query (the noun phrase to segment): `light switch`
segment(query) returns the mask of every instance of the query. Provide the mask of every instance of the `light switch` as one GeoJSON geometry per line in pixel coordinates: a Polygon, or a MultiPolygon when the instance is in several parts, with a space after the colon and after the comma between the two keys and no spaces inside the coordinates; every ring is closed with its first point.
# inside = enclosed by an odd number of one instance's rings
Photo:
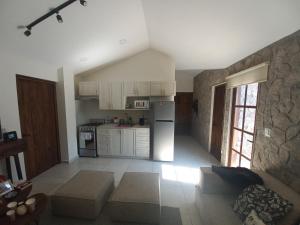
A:
{"type": "Polygon", "coordinates": [[[271,137],[271,129],[267,128],[265,128],[264,131],[266,137],[271,137]]]}

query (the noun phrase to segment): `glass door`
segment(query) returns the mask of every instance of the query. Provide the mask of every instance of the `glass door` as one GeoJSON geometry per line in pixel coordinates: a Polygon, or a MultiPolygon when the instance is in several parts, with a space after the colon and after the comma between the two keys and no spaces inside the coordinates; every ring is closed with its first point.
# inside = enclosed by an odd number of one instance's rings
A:
{"type": "Polygon", "coordinates": [[[253,83],[255,84],[243,85],[238,87],[233,90],[232,120],[231,124],[230,147],[230,155],[229,166],[233,167],[237,167],[239,166],[243,167],[250,168],[251,164],[254,138],[255,122],[257,103],[258,83],[253,83]]]}

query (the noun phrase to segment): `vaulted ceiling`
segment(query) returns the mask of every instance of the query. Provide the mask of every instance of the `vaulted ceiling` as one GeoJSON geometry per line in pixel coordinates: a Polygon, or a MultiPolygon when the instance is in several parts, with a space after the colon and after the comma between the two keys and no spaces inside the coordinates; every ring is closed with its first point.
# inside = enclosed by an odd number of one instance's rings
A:
{"type": "Polygon", "coordinates": [[[51,8],[56,7],[66,0],[1,0],[0,5],[0,54],[11,53],[44,61],[55,66],[67,65],[77,73],[116,61],[137,53],[150,47],[163,52],[173,57],[179,70],[195,70],[227,67],[227,66],[277,40],[300,29],[300,0],[166,0],[88,0],[88,7],[83,7],[77,2],[68,7],[61,12],[64,23],[58,24],[54,16],[33,28],[31,37],[25,37],[22,29],[16,28],[21,25],[26,25],[45,13],[51,8]]]}

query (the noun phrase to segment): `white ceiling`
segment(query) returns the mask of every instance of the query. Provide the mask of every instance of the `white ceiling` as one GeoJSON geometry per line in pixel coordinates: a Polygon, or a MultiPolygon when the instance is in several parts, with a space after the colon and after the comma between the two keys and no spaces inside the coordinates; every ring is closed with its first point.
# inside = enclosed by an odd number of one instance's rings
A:
{"type": "Polygon", "coordinates": [[[196,70],[226,67],[273,42],[300,29],[300,0],[165,0],[88,0],[88,7],[83,7],[77,2],[68,7],[61,12],[64,20],[64,24],[58,24],[54,16],[34,28],[30,37],[23,36],[24,30],[17,29],[17,25],[25,25],[47,12],[48,8],[55,7],[66,0],[1,0],[0,5],[0,46],[1,52],[9,52],[44,61],[58,67],[62,65],[70,66],[77,73],[118,60],[141,51],[149,47],[165,52],[174,58],[177,70],[196,70]],[[120,42],[123,39],[127,39],[126,43],[121,46],[120,42]]]}

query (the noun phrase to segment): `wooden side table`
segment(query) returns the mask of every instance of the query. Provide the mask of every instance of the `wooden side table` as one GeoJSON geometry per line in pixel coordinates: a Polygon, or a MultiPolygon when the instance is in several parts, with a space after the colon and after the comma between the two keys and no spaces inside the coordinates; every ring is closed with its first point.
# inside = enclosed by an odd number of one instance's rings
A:
{"type": "Polygon", "coordinates": [[[14,158],[16,169],[18,177],[19,180],[23,179],[22,174],[18,153],[23,152],[24,152],[26,148],[26,144],[24,140],[23,139],[19,139],[15,141],[4,142],[0,142],[0,159],[5,158],[6,160],[6,164],[8,176],[12,181],[11,165],[10,162],[10,156],[13,156],[14,158]]]}
{"type": "Polygon", "coordinates": [[[46,195],[42,193],[38,193],[29,197],[30,198],[35,198],[36,200],[36,210],[32,213],[27,212],[27,214],[23,216],[20,216],[16,215],[16,219],[14,222],[10,222],[9,218],[5,215],[5,216],[0,217],[0,224],[11,225],[29,225],[34,224],[38,225],[40,217],[40,216],[44,211],[47,205],[47,197],[46,195]]]}

